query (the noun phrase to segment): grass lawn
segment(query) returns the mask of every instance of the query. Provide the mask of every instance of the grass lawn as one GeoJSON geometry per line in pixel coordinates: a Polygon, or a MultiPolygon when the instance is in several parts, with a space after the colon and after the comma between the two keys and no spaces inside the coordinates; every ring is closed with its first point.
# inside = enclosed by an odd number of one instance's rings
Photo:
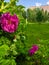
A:
{"type": "Polygon", "coordinates": [[[37,44],[48,45],[49,43],[49,24],[28,24],[26,28],[25,32],[27,36],[27,43],[30,44],[34,43],[37,44]],[[44,42],[45,42],[45,43],[44,44],[44,42]]]}
{"type": "MultiPolygon", "coordinates": [[[[39,55],[42,55],[44,58],[42,59],[42,62],[44,62],[43,65],[47,65],[47,64],[44,64],[44,63],[47,63],[47,61],[48,61],[48,64],[49,64],[49,61],[47,60],[49,58],[49,24],[27,24],[26,30],[25,30],[26,36],[27,36],[27,45],[30,48],[33,44],[36,44],[39,45],[39,55]],[[46,59],[46,60],[45,59],[46,59]],[[44,60],[45,60],[45,61],[44,60]]],[[[42,65],[42,64],[41,64],[42,65]]]]}

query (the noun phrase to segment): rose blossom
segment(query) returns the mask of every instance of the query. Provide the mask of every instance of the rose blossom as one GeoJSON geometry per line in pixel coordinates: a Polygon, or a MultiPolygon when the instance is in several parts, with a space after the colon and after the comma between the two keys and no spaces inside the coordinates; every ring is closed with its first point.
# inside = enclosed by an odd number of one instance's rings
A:
{"type": "Polygon", "coordinates": [[[7,32],[12,33],[16,31],[18,27],[19,21],[18,16],[17,18],[16,14],[12,15],[9,14],[11,13],[4,13],[3,15],[2,13],[1,25],[2,30],[7,32]]]}
{"type": "Polygon", "coordinates": [[[31,56],[38,50],[38,46],[37,45],[33,45],[31,49],[30,48],[29,53],[31,56]]]}

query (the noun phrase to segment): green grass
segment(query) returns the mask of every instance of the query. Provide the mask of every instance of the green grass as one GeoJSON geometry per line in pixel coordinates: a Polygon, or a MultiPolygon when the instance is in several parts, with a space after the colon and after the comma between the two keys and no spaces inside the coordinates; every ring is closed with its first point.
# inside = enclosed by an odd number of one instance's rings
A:
{"type": "MultiPolygon", "coordinates": [[[[37,42],[38,44],[39,40],[38,39],[42,40],[46,40],[49,41],[49,24],[28,24],[26,28],[25,32],[27,36],[28,40],[27,39],[28,43],[32,44],[30,43],[36,43],[37,42]]],[[[39,44],[40,44],[40,43],[39,42],[39,44]]],[[[47,43],[46,42],[46,44],[47,44],[47,43]]]]}
{"type": "Polygon", "coordinates": [[[40,45],[39,46],[39,50],[41,54],[47,57],[49,56],[49,24],[27,24],[27,26],[25,32],[27,36],[27,44],[29,48],[34,44],[40,45]]]}
{"type": "MultiPolygon", "coordinates": [[[[25,31],[27,38],[27,44],[28,48],[32,48],[30,47],[34,44],[37,44],[39,47],[39,49],[36,56],[34,56],[41,60],[40,62],[42,63],[37,65],[48,65],[49,63],[49,59],[48,61],[49,55],[49,24],[27,24],[26,30],[25,31]]],[[[35,61],[36,63],[36,58],[35,61]]],[[[30,65],[32,65],[31,63],[30,65]]],[[[32,60],[32,62],[33,62],[33,61],[32,60]]]]}

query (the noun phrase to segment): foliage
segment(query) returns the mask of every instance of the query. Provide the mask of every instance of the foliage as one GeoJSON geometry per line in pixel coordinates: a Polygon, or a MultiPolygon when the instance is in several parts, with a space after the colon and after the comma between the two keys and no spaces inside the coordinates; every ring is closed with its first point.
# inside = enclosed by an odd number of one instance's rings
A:
{"type": "Polygon", "coordinates": [[[27,11],[27,20],[31,22],[34,21],[35,23],[36,19],[36,13],[34,9],[33,11],[29,9],[27,11]]]}
{"type": "Polygon", "coordinates": [[[38,7],[38,9],[36,9],[36,20],[39,22],[41,22],[43,19],[42,9],[41,11],[38,7]]]}
{"type": "Polygon", "coordinates": [[[43,11],[45,10],[38,8],[36,8],[32,10],[30,9],[27,10],[27,20],[31,22],[33,21],[36,22],[42,22],[45,21],[43,22],[49,21],[49,15],[47,11],[43,11]]]}

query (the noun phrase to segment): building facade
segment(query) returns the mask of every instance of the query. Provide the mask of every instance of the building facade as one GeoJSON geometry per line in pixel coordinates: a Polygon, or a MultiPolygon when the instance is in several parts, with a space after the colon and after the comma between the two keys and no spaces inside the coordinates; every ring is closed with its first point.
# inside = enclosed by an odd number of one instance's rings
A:
{"type": "Polygon", "coordinates": [[[45,11],[49,12],[49,5],[45,5],[43,6],[33,6],[28,9],[31,9],[32,10],[36,8],[40,8],[44,10],[45,11]]]}

